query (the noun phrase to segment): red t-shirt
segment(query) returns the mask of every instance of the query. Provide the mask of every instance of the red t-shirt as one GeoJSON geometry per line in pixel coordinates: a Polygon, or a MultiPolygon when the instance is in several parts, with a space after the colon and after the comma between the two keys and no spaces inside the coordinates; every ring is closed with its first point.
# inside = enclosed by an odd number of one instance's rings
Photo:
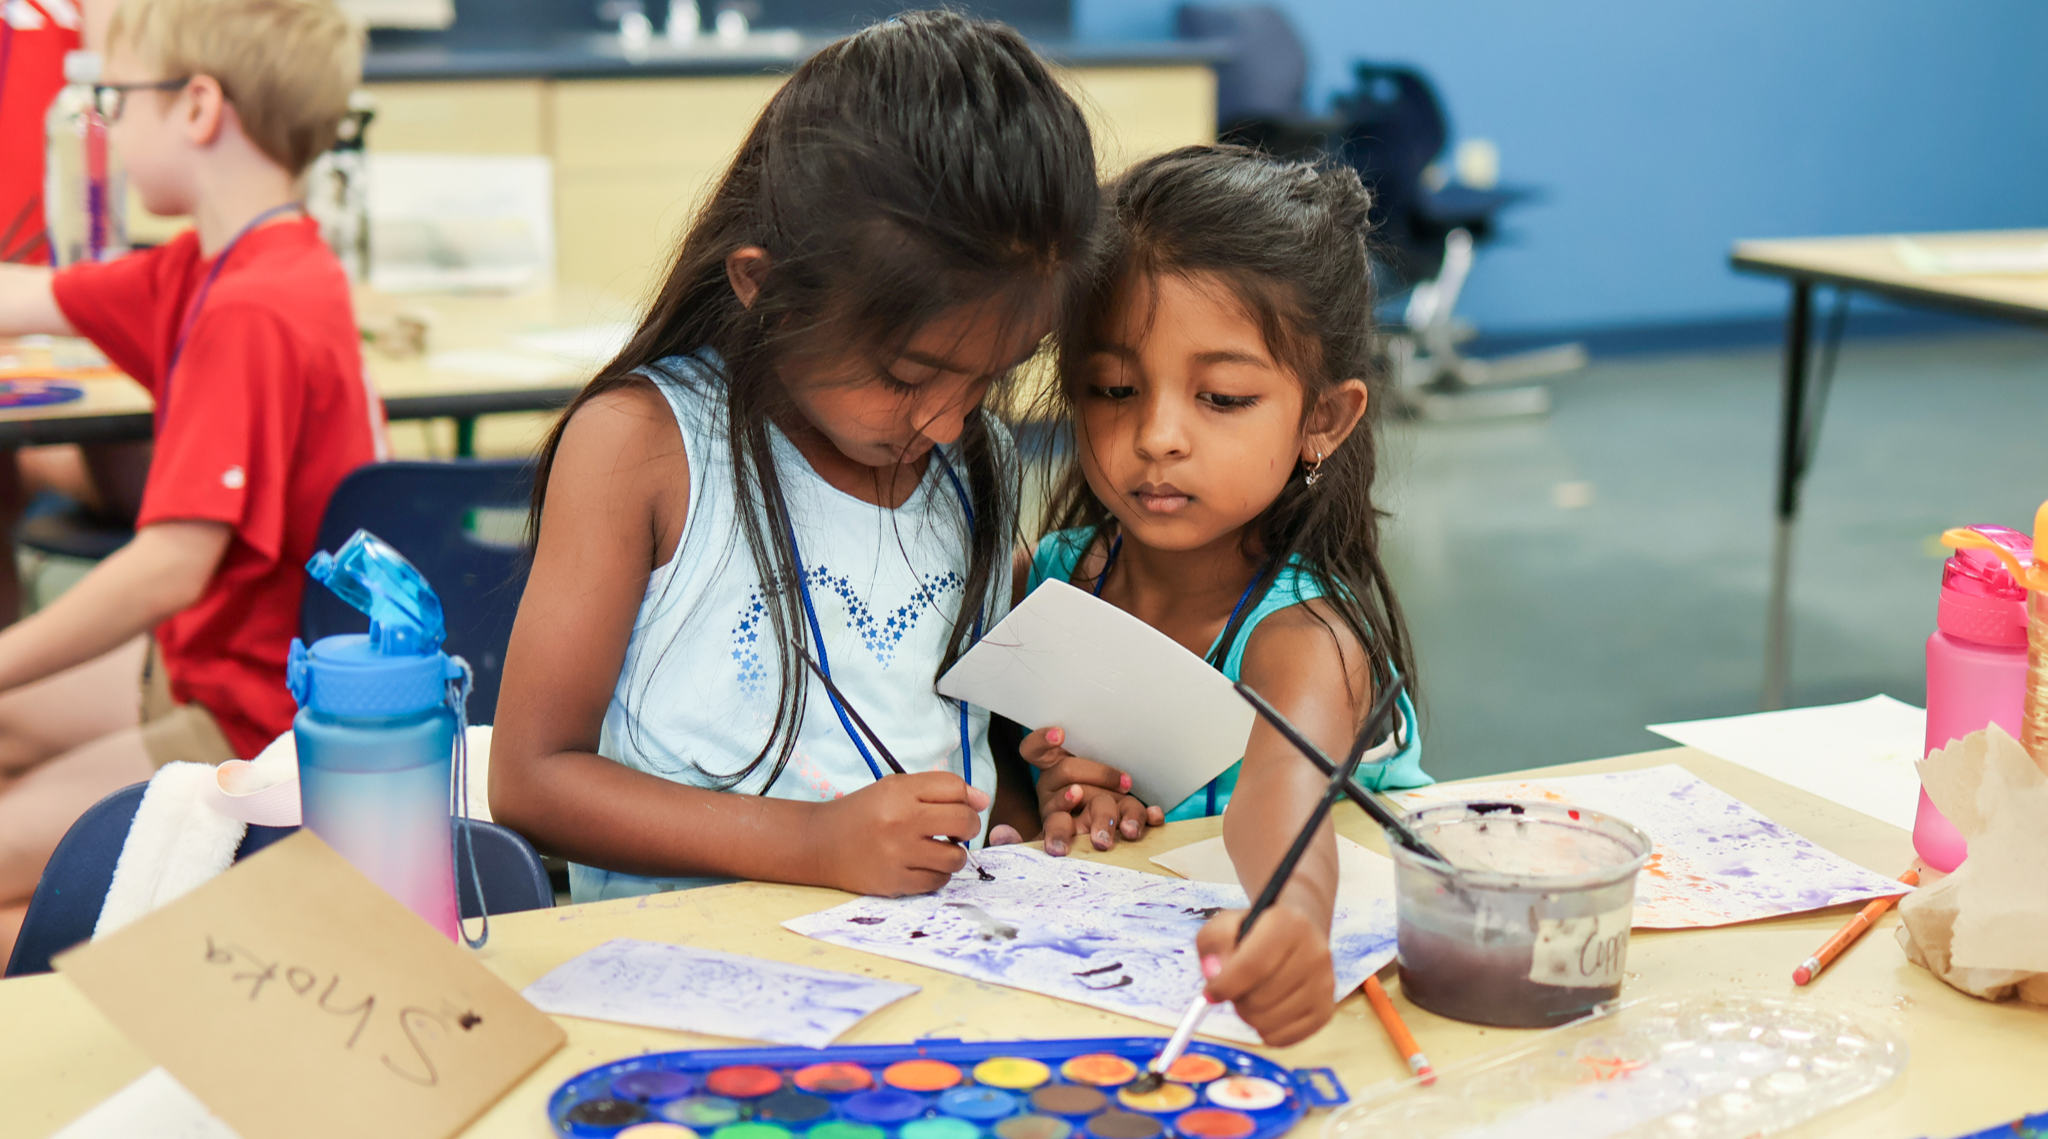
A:
{"type": "Polygon", "coordinates": [[[175,700],[200,704],[213,714],[238,754],[248,758],[290,727],[296,708],[284,681],[289,645],[297,630],[306,569],[330,495],[346,473],[377,458],[382,431],[381,403],[371,399],[345,275],[309,220],[278,222],[251,232],[232,249],[193,323],[167,392],[163,374],[187,311],[214,261],[202,258],[196,233],[189,231],[163,246],[111,262],[65,267],[54,278],[55,299],[69,321],[123,370],[150,389],[158,404],[155,446],[137,525],[179,520],[219,521],[235,532],[205,595],[156,629],[175,700]]]}
{"type": "Polygon", "coordinates": [[[0,260],[15,260],[37,265],[48,263],[42,206],[45,154],[45,115],[63,83],[63,55],[79,48],[80,7],[74,0],[0,0],[0,157],[0,232],[0,260]]]}

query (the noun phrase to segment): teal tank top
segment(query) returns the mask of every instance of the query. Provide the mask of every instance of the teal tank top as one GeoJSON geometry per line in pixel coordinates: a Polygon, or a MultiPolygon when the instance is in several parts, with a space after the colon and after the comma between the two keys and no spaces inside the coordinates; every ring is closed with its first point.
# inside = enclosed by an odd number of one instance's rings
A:
{"type": "MultiPolygon", "coordinates": [[[[1297,559],[1282,570],[1263,598],[1252,608],[1223,661],[1221,672],[1234,682],[1240,680],[1244,654],[1253,629],[1269,615],[1322,596],[1324,592],[1297,559]]],[[[1407,745],[1396,754],[1378,762],[1360,765],[1357,775],[1358,783],[1377,792],[1427,786],[1435,781],[1421,768],[1421,739],[1415,711],[1406,691],[1397,696],[1397,708],[1407,728],[1407,745]]],[[[1053,532],[1041,540],[1034,552],[1027,593],[1048,579],[1072,583],[1076,569],[1096,534],[1087,528],[1053,532]]],[[[1222,814],[1235,788],[1241,771],[1241,760],[1200,790],[1166,812],[1167,821],[1180,821],[1222,814]]]]}

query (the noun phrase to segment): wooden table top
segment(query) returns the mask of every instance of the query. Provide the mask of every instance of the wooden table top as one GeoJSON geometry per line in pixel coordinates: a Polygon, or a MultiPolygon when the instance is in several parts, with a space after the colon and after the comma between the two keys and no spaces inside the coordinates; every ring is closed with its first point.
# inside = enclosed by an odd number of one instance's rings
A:
{"type": "MultiPolygon", "coordinates": [[[[2048,1106],[2048,1010],[1983,1002],[1957,993],[1906,960],[1895,938],[1896,910],[1807,989],[1795,989],[1789,975],[1855,908],[1833,910],[1712,930],[1634,932],[1624,997],[1681,995],[1705,991],[1809,996],[1900,1031],[1912,1049],[1908,1071],[1885,1090],[1784,1134],[1799,1139],[1903,1139],[1960,1135],[2048,1106]]],[[[842,1043],[890,1043],[932,1036],[991,1039],[1164,1035],[1161,1027],[1035,994],[998,987],[804,938],[780,928],[780,921],[836,905],[848,896],[824,889],[742,882],[714,888],[500,916],[480,960],[514,987],[523,987],[557,965],[614,937],[648,938],[915,983],[922,991],[859,1022],[842,1043]]],[[[0,1139],[45,1137],[152,1066],[59,974],[0,981],[0,1139]]],[[[1677,763],[1838,855],[1889,875],[1903,871],[1913,857],[1907,832],[1692,749],[1677,748],[1515,774],[1581,774],[1677,763]]],[[[717,1038],[564,1017],[569,1042],[466,1131],[471,1137],[549,1139],[544,1103],[560,1082],[589,1067],[645,1052],[735,1045],[717,1038]]],[[[1361,995],[1352,994],[1318,1035],[1291,1048],[1259,1050],[1282,1064],[1333,1067],[1352,1093],[1408,1074],[1361,995]]],[[[1417,1010],[1390,980],[1387,985],[1421,1045],[1438,1067],[1525,1039],[1529,1031],[1476,1027],[1417,1010]]],[[[1170,824],[1106,854],[1077,856],[1154,872],[1149,856],[1220,834],[1220,818],[1170,824]]],[[[1348,803],[1336,811],[1339,831],[1379,851],[1386,847],[1378,830],[1348,803]]],[[[1293,1135],[1319,1138],[1326,1113],[1315,1113],[1293,1135]]]]}
{"type": "Polygon", "coordinates": [[[1938,274],[1916,271],[1901,253],[1902,242],[1934,254],[2018,251],[2048,246],[2048,229],[2011,230],[1738,241],[1729,256],[1732,266],[1741,271],[1854,288],[1918,305],[2023,323],[2048,325],[2048,274],[1938,274]]]}
{"type": "MultiPolygon", "coordinates": [[[[423,314],[429,327],[426,353],[396,358],[366,343],[364,363],[393,420],[549,409],[567,402],[589,377],[592,365],[519,345],[518,337],[634,320],[636,315],[630,303],[586,290],[567,288],[521,295],[390,296],[359,288],[354,298],[358,323],[367,330],[388,327],[401,312],[423,314]]],[[[149,438],[154,403],[145,388],[100,363],[82,342],[71,338],[0,338],[0,379],[36,376],[83,388],[84,398],[61,404],[0,409],[0,446],[65,442],[95,442],[149,438]]]]}

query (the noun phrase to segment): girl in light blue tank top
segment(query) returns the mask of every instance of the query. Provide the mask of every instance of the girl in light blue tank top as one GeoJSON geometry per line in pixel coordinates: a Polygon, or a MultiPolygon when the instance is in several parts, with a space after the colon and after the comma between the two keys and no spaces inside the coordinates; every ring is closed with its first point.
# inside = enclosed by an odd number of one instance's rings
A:
{"type": "MultiPolygon", "coordinates": [[[[1135,615],[1275,705],[1327,754],[1368,746],[1361,781],[1377,790],[1425,785],[1414,707],[1399,696],[1400,726],[1389,740],[1355,740],[1376,692],[1415,675],[1406,632],[1382,558],[1375,422],[1372,272],[1366,239],[1370,199],[1352,170],[1284,162],[1236,147],[1189,147],[1139,162],[1110,189],[1104,271],[1059,334],[1059,395],[1071,435],[1027,584],[1059,578],[1135,615]]],[[[1237,764],[1180,804],[1138,804],[1109,756],[1070,756],[1054,742],[1058,725],[1034,724],[1020,751],[1036,771],[1035,804],[1048,853],[1060,854],[1083,835],[1101,849],[1158,821],[1222,814],[1224,844],[1247,894],[1261,891],[1327,788],[1327,778],[1280,735],[1258,722],[1237,764]]],[[[1322,1025],[1334,1009],[1329,944],[1338,848],[1325,825],[1250,935],[1239,945],[1236,913],[1216,916],[1197,938],[1210,1000],[1230,1000],[1271,1046],[1293,1043],[1322,1025]]]]}
{"type": "Polygon", "coordinates": [[[538,461],[532,568],[506,657],[492,748],[490,799],[496,819],[569,862],[576,902],[685,889],[731,878],[770,880],[891,896],[939,889],[982,839],[995,778],[985,713],[938,695],[935,679],[1008,609],[1020,473],[1008,431],[982,403],[1037,347],[1087,272],[1100,195],[1086,119],[1041,58],[1012,29],[946,12],[912,12],[824,46],[781,84],[690,224],[661,287],[627,345],[565,408],[538,461]]]}

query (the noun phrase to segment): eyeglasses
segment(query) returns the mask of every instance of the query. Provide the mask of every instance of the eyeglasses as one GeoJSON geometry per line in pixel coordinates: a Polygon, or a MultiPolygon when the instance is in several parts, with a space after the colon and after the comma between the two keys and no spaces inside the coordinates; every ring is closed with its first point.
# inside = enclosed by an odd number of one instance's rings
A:
{"type": "Polygon", "coordinates": [[[188,77],[150,82],[119,84],[95,84],[92,88],[94,107],[104,121],[110,123],[117,121],[124,111],[127,93],[135,91],[179,91],[190,83],[192,77],[188,77]]]}

